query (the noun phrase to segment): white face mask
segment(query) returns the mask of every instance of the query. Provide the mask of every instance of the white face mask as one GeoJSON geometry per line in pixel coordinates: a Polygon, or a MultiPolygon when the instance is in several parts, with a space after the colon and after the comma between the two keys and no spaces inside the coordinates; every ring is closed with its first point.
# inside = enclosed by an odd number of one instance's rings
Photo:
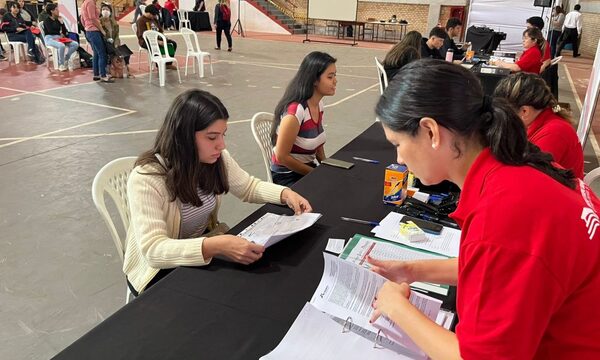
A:
{"type": "Polygon", "coordinates": [[[102,16],[107,18],[110,17],[111,12],[108,10],[102,10],[102,16]]]}

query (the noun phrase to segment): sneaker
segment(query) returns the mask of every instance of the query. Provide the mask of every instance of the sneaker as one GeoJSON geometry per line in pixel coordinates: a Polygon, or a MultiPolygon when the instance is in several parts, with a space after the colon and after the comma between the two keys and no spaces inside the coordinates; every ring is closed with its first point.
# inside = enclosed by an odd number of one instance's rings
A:
{"type": "Polygon", "coordinates": [[[217,50],[221,50],[221,48],[220,47],[216,47],[213,49],[217,50]]]}
{"type": "Polygon", "coordinates": [[[100,81],[101,79],[101,77],[99,76],[94,76],[93,79],[93,81],[100,81]]]}
{"type": "Polygon", "coordinates": [[[230,47],[226,50],[229,52],[233,51],[232,50],[232,48],[230,47]]]}
{"type": "Polygon", "coordinates": [[[67,68],[63,65],[59,65],[58,69],[60,72],[64,72],[67,71],[67,68]]]}
{"type": "Polygon", "coordinates": [[[100,78],[100,82],[105,83],[114,83],[114,80],[113,79],[108,77],[103,77],[105,78],[100,78]]]}

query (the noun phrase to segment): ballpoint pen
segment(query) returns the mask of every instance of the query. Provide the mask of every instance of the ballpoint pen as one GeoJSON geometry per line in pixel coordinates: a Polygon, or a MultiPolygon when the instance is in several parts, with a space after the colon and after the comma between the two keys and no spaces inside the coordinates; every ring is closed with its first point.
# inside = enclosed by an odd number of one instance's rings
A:
{"type": "Polygon", "coordinates": [[[345,217],[341,217],[341,220],[349,222],[352,222],[362,224],[375,226],[379,226],[379,223],[374,221],[370,221],[362,220],[351,218],[345,217]]]}
{"type": "Polygon", "coordinates": [[[365,158],[357,157],[351,157],[355,160],[370,163],[375,164],[379,164],[379,162],[378,160],[374,160],[365,158]]]}

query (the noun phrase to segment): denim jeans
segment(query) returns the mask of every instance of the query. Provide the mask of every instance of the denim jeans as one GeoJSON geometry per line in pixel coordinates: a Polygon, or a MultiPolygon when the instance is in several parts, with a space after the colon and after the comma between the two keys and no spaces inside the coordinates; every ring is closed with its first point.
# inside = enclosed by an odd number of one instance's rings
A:
{"type": "Polygon", "coordinates": [[[46,35],[44,39],[46,46],[48,46],[56,48],[58,53],[58,65],[64,65],[68,62],[72,54],[78,49],[79,45],[77,42],[73,41],[65,44],[56,40],[62,36],[56,35],[46,35]],[[65,49],[67,49],[66,58],[65,55],[65,49]]]}
{"type": "Polygon", "coordinates": [[[93,67],[93,73],[94,77],[106,77],[107,57],[105,45],[104,40],[100,31],[86,31],[86,37],[88,41],[92,47],[93,53],[93,59],[92,63],[93,67]]]}
{"type": "Polygon", "coordinates": [[[40,54],[37,47],[35,43],[35,37],[29,29],[16,33],[9,33],[8,35],[9,41],[24,42],[28,44],[28,52],[34,56],[35,61],[39,61],[41,59],[40,54]]]}

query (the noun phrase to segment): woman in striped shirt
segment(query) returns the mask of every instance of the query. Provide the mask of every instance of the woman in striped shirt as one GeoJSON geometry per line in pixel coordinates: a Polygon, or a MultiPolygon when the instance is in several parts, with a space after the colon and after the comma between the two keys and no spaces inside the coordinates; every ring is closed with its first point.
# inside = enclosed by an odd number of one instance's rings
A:
{"type": "Polygon", "coordinates": [[[127,193],[131,217],[127,234],[124,269],[131,291],[136,295],[158,281],[175,267],[208,265],[214,256],[222,256],[239,263],[250,264],[261,258],[264,247],[237,236],[224,234],[227,230],[217,219],[221,196],[229,191],[244,202],[286,204],[298,214],[312,210],[308,201],[288,188],[256,179],[243,170],[225,149],[224,135],[227,129],[228,112],[219,99],[208,92],[197,90],[190,90],[179,95],[172,104],[152,148],[139,157],[128,179],[127,193]]]}
{"type": "Polygon", "coordinates": [[[316,51],[308,54],[302,62],[298,71],[287,87],[285,92],[275,109],[271,137],[272,143],[274,147],[271,168],[273,182],[285,186],[290,186],[307,174],[317,165],[315,161],[320,162],[325,158],[324,145],[326,139],[322,123],[323,113],[322,97],[335,95],[337,81],[336,76],[336,59],[325,53],[316,51]]]}

